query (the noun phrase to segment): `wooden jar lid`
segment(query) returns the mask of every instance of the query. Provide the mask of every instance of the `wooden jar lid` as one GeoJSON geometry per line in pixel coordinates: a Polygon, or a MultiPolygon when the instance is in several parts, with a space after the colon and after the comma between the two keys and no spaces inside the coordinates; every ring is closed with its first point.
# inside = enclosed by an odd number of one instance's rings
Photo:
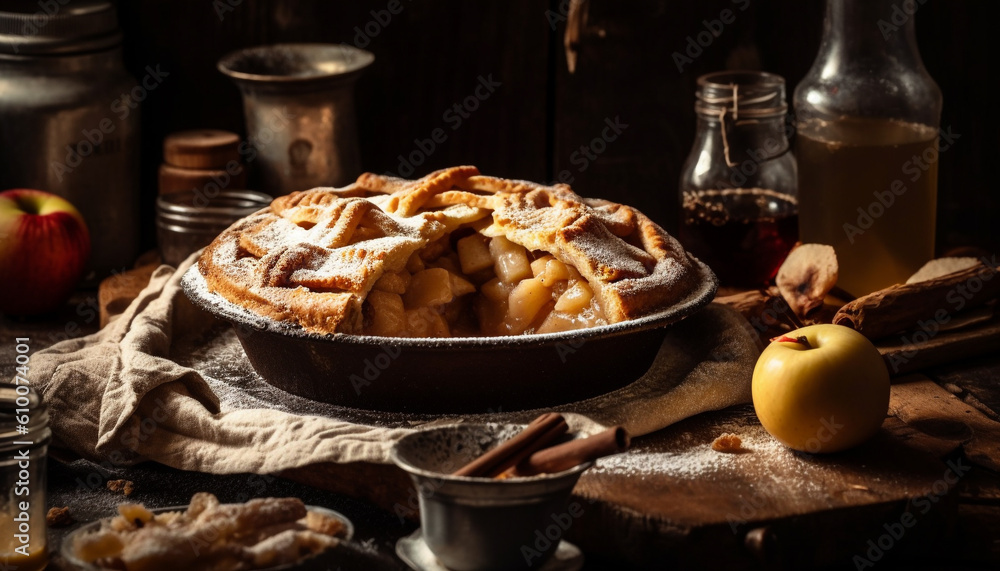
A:
{"type": "Polygon", "coordinates": [[[242,165],[230,170],[224,168],[216,169],[202,169],[180,168],[167,164],[161,164],[158,172],[159,194],[161,195],[184,191],[203,189],[209,192],[215,192],[226,189],[246,189],[246,172],[242,165]]]}
{"type": "Polygon", "coordinates": [[[224,169],[229,161],[239,161],[239,154],[238,149],[240,140],[238,135],[227,131],[210,129],[195,130],[172,133],[164,139],[164,163],[176,167],[192,169],[224,169]]]}

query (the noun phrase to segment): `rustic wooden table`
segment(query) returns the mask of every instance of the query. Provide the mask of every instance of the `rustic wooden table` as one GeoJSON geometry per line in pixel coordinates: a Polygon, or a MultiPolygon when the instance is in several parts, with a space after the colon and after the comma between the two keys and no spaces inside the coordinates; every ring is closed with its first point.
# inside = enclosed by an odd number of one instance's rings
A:
{"type": "MultiPolygon", "coordinates": [[[[587,553],[586,569],[621,568],[857,568],[990,568],[1000,564],[1000,375],[1000,357],[989,354],[895,378],[889,415],[878,437],[858,449],[826,457],[794,453],[776,444],[761,428],[749,405],[703,414],[637,440],[630,455],[613,458],[584,475],[573,495],[583,511],[565,535],[587,553]],[[711,441],[723,431],[742,435],[745,453],[723,454],[710,450],[711,441]]],[[[394,540],[415,530],[414,521],[399,517],[413,498],[408,481],[394,466],[328,465],[271,476],[248,475],[218,476],[181,472],[154,464],[120,468],[80,460],[70,463],[49,461],[49,505],[67,505],[81,522],[109,515],[123,496],[105,490],[105,481],[124,477],[137,484],[132,499],[154,507],[184,504],[194,491],[211,490],[224,501],[240,501],[257,496],[292,495],[342,511],[357,524],[365,569],[404,569],[393,553],[394,540]]],[[[57,341],[97,331],[97,294],[78,293],[61,314],[41,320],[0,319],[0,375],[13,375],[15,337],[29,336],[35,352],[57,341]]],[[[55,551],[67,530],[50,530],[50,546],[55,551]]],[[[64,568],[57,555],[51,567],[64,568]]]]}

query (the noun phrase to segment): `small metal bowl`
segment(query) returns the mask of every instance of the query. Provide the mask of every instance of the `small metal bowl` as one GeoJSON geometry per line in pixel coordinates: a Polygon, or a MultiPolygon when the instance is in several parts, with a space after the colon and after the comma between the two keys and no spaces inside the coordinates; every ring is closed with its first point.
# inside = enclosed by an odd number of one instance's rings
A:
{"type": "Polygon", "coordinates": [[[444,566],[455,571],[537,569],[555,552],[564,533],[571,528],[583,508],[567,509],[567,500],[579,477],[594,463],[586,463],[562,472],[521,478],[498,479],[451,476],[450,473],[523,430],[524,425],[502,424],[459,424],[419,431],[403,438],[394,445],[390,455],[395,464],[409,473],[418,491],[422,534],[426,544],[444,566]]]}

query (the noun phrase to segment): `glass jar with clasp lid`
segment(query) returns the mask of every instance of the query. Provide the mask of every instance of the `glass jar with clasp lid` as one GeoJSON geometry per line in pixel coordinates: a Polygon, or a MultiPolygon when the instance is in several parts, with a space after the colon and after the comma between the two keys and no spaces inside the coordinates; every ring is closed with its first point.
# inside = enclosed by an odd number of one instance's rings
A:
{"type": "Polygon", "coordinates": [[[773,74],[754,71],[724,71],[704,75],[698,79],[695,108],[697,119],[697,131],[692,149],[683,167],[680,183],[681,218],[679,237],[684,247],[710,266],[719,277],[723,286],[758,287],[771,280],[797,239],[797,178],[795,157],[789,151],[787,111],[784,78],[773,74]]]}
{"type": "Polygon", "coordinates": [[[47,563],[46,512],[46,466],[47,448],[52,436],[48,424],[48,412],[38,395],[26,385],[2,384],[0,388],[0,479],[2,493],[0,500],[0,568],[33,571],[43,569],[47,563]]]}

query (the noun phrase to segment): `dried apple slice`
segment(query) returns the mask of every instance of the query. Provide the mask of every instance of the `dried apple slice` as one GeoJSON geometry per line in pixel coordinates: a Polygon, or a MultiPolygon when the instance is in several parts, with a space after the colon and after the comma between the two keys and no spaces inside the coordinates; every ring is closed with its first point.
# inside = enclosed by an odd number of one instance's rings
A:
{"type": "Polygon", "coordinates": [[[839,268],[835,252],[832,246],[821,244],[801,244],[791,251],[779,270],[776,279],[776,284],[782,296],[798,318],[804,318],[810,313],[823,306],[824,299],[837,282],[839,268]]]}

